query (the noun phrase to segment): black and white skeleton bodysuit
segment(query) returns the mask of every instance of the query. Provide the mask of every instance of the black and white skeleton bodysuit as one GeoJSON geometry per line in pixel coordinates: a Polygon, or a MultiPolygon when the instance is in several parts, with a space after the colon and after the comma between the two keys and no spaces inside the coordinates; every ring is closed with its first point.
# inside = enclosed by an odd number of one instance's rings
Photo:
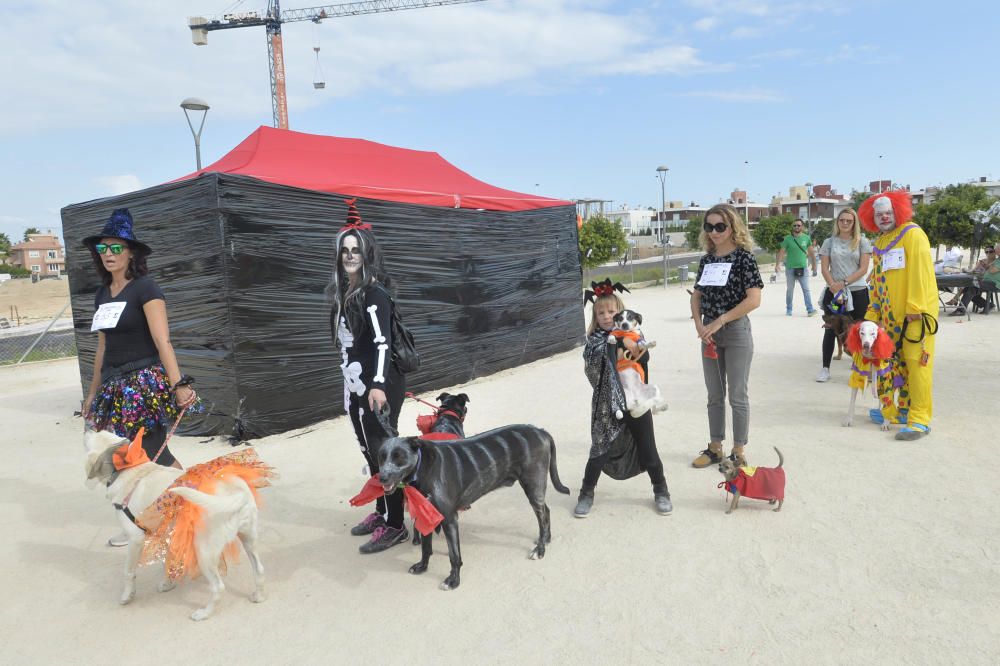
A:
{"type": "MultiPolygon", "coordinates": [[[[342,353],[342,370],[344,381],[344,407],[351,419],[358,442],[372,474],[378,473],[377,453],[382,443],[388,436],[369,407],[368,394],[371,389],[379,389],[385,392],[390,412],[390,421],[394,428],[398,428],[398,416],[405,394],[405,379],[392,362],[391,347],[392,303],[382,286],[372,286],[366,291],[361,330],[351,331],[347,319],[341,314],[336,330],[342,353]]],[[[403,493],[397,490],[386,497],[378,499],[376,510],[385,517],[386,523],[391,527],[398,528],[403,526],[403,493]]]]}

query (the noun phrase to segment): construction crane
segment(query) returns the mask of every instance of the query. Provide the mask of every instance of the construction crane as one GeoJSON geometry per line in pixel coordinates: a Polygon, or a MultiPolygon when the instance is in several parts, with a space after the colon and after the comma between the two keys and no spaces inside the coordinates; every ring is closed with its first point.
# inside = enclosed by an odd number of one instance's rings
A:
{"type": "Polygon", "coordinates": [[[262,17],[258,11],[240,11],[224,14],[221,18],[189,17],[188,24],[192,32],[192,40],[195,45],[207,45],[208,31],[259,26],[263,26],[266,30],[272,104],[273,124],[275,128],[288,129],[288,117],[281,29],[281,24],[307,20],[318,23],[325,19],[448,5],[465,4],[484,0],[372,0],[281,11],[279,0],[269,0],[267,10],[262,17]]]}

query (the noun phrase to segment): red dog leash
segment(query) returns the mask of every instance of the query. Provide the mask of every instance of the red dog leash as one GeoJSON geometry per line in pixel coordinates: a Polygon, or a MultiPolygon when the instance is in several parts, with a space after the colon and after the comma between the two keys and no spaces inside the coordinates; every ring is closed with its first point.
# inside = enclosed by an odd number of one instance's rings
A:
{"type": "Polygon", "coordinates": [[[188,408],[188,406],[184,406],[181,410],[171,429],[168,433],[163,443],[151,462],[155,463],[165,449],[170,439],[176,430],[182,417],[188,408]]]}

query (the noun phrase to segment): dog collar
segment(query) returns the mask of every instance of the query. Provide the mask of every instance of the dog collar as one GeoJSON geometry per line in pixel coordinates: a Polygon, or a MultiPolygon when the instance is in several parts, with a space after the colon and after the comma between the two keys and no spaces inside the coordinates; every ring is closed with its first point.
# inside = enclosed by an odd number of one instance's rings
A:
{"type": "Polygon", "coordinates": [[[415,485],[418,481],[418,474],[422,460],[422,452],[419,447],[417,450],[417,461],[416,465],[412,474],[408,479],[404,479],[402,483],[405,485],[415,485]]]}
{"type": "Polygon", "coordinates": [[[452,410],[442,409],[438,411],[438,419],[442,416],[448,415],[453,417],[460,421],[460,422],[464,422],[464,416],[459,415],[458,413],[452,410]]]}

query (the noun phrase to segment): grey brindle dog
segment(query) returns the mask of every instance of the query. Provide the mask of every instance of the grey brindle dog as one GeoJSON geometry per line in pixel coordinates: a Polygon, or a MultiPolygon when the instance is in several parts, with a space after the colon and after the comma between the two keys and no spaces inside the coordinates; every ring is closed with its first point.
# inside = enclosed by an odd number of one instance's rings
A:
{"type": "MultiPolygon", "coordinates": [[[[439,585],[442,590],[456,589],[460,583],[461,556],[458,523],[458,509],[466,507],[493,490],[519,481],[538,519],[539,537],[529,557],[537,560],[544,556],[546,543],[551,542],[550,511],[545,501],[548,476],[559,493],[567,494],[571,491],[559,481],[554,440],[545,430],[529,425],[512,425],[495,429],[467,439],[437,441],[433,442],[414,437],[394,437],[386,440],[379,451],[379,480],[389,492],[403,482],[412,485],[425,495],[443,516],[442,526],[447,540],[451,568],[450,575],[439,585]]],[[[420,561],[409,568],[410,573],[420,574],[426,571],[432,552],[432,534],[421,538],[422,555],[420,561]]]]}

